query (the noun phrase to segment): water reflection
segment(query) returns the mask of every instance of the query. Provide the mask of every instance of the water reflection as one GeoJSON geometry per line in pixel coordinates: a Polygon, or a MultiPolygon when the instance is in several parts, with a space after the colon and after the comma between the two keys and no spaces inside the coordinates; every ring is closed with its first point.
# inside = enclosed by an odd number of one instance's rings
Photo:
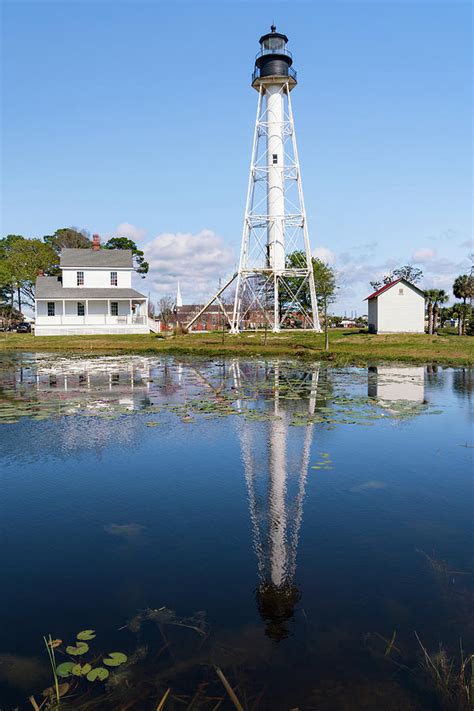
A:
{"type": "Polygon", "coordinates": [[[303,513],[303,507],[314,425],[311,421],[303,428],[292,428],[290,438],[290,423],[296,412],[304,413],[311,417],[315,412],[320,366],[315,364],[289,374],[276,365],[272,368],[267,367],[255,368],[248,374],[237,361],[234,366],[237,391],[246,393],[246,385],[266,384],[266,389],[261,392],[256,404],[257,410],[270,418],[262,422],[256,427],[252,420],[239,420],[238,429],[247,487],[254,548],[257,557],[259,582],[256,594],[258,609],[266,625],[266,635],[277,641],[288,636],[288,622],[293,615],[295,606],[300,598],[300,593],[295,583],[297,552],[303,513]]]}
{"type": "Polygon", "coordinates": [[[387,403],[390,407],[390,403],[398,401],[403,401],[420,404],[425,402],[425,368],[422,366],[400,367],[388,366],[372,366],[368,368],[368,395],[369,397],[378,399],[381,404],[387,403]]]}
{"type": "MultiPolygon", "coordinates": [[[[425,387],[431,387],[431,379],[442,380],[442,374],[428,367],[380,365],[364,371],[350,369],[335,371],[315,364],[246,360],[181,360],[135,356],[96,358],[67,358],[33,355],[10,360],[0,371],[0,403],[4,410],[4,418],[14,418],[20,415],[46,420],[65,415],[92,415],[88,421],[85,417],[68,417],[61,427],[37,428],[34,440],[27,427],[16,432],[16,449],[7,454],[18,458],[40,452],[64,458],[88,448],[104,449],[114,441],[133,443],[143,439],[143,418],[121,416],[137,414],[172,413],[189,420],[191,415],[218,416],[238,414],[231,427],[239,442],[246,485],[254,551],[256,556],[258,577],[256,600],[269,637],[278,641],[289,635],[289,624],[301,594],[296,582],[296,568],[308,471],[315,426],[332,427],[338,422],[358,424],[356,408],[380,406],[392,416],[414,415],[421,412],[426,401],[425,387]]],[[[470,397],[473,386],[472,370],[464,369],[452,370],[452,389],[458,395],[470,397]]]]}
{"type": "MultiPolygon", "coordinates": [[[[354,697],[353,678],[365,677],[367,658],[358,643],[369,632],[389,638],[395,628],[398,640],[412,638],[414,629],[435,648],[438,640],[465,637],[469,593],[441,569],[460,614],[454,620],[446,614],[445,601],[418,551],[426,551],[430,561],[448,561],[446,571],[467,571],[469,552],[464,533],[470,523],[468,470],[472,463],[468,414],[472,405],[472,371],[384,365],[369,369],[339,368],[281,360],[183,359],[132,356],[77,359],[25,354],[0,358],[0,454],[3,505],[1,521],[4,580],[0,601],[7,614],[2,624],[2,652],[36,653],[45,625],[63,638],[88,625],[112,629],[139,610],[171,605],[179,612],[204,608],[218,631],[235,635],[231,647],[245,652],[245,668],[279,700],[267,708],[294,708],[309,689],[304,707],[343,708],[347,692],[325,701],[325,683],[331,696],[335,672],[340,680],[348,669],[347,699],[354,697]],[[48,581],[59,589],[63,600],[76,600],[74,605],[57,606],[48,581]],[[305,624],[294,623],[301,598],[305,609],[305,624]],[[245,642],[237,626],[253,626],[245,642]],[[223,592],[223,580],[232,590],[232,602],[223,592]],[[282,640],[291,634],[291,639],[276,648],[269,640],[282,640]],[[285,697],[282,688],[293,675],[293,684],[285,697]],[[28,570],[30,584],[25,588],[23,571],[28,570]]],[[[113,639],[104,635],[104,648],[121,649],[113,639]]],[[[369,693],[378,685],[376,674],[366,682],[369,693]]]]}
{"type": "Polygon", "coordinates": [[[453,390],[456,395],[471,400],[474,389],[474,370],[471,368],[459,368],[453,371],[453,390]]]}
{"type": "Polygon", "coordinates": [[[403,418],[413,417],[426,410],[425,387],[425,368],[421,366],[412,366],[408,367],[398,366],[377,366],[368,368],[368,396],[392,416],[403,418]]]}
{"type": "Polygon", "coordinates": [[[45,362],[39,360],[35,376],[38,399],[47,401],[49,398],[67,401],[70,408],[76,408],[80,403],[81,409],[92,411],[105,407],[110,403],[114,403],[129,410],[141,409],[146,399],[149,387],[150,365],[146,362],[126,361],[120,364],[103,362],[98,364],[94,359],[77,361],[45,362]]]}

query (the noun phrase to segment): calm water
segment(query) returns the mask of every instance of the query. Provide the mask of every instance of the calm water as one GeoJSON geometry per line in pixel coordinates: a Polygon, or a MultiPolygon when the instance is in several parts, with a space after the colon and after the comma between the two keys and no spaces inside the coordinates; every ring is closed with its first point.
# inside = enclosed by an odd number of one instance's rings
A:
{"type": "Polygon", "coordinates": [[[473,370],[391,366],[335,369],[280,360],[203,360],[135,357],[66,359],[46,354],[25,354],[0,360],[1,542],[0,709],[31,708],[27,699],[52,683],[42,635],[63,639],[57,663],[70,659],[63,651],[81,629],[97,631],[88,654],[74,659],[97,666],[104,654],[117,649],[129,655],[128,664],[111,669],[107,685],[74,676],[64,708],[155,709],[167,687],[173,688],[165,709],[207,708],[234,709],[212,665],[221,667],[245,709],[430,709],[445,708],[419,669],[420,650],[415,633],[431,653],[441,643],[451,657],[459,656],[459,639],[467,653],[474,651],[472,548],[472,470],[473,370]]]}

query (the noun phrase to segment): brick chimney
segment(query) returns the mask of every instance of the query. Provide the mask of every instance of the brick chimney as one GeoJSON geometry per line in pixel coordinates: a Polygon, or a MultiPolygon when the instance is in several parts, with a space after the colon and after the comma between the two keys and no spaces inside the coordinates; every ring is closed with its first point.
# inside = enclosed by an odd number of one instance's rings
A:
{"type": "Polygon", "coordinates": [[[95,251],[96,251],[100,250],[100,237],[98,234],[94,234],[93,237],[92,249],[95,251]]]}

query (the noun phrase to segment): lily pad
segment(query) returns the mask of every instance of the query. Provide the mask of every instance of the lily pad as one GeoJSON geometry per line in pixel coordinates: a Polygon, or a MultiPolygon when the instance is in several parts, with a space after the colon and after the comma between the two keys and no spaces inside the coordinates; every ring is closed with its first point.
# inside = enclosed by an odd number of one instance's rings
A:
{"type": "Polygon", "coordinates": [[[103,667],[98,667],[91,670],[87,675],[87,680],[92,682],[98,680],[102,681],[106,679],[109,675],[109,671],[103,667]]]}
{"type": "Polygon", "coordinates": [[[66,653],[73,656],[77,656],[85,654],[89,649],[89,645],[85,642],[78,642],[76,646],[71,645],[66,647],[66,653]]]}
{"type": "Polygon", "coordinates": [[[63,678],[70,676],[72,672],[72,668],[75,666],[73,662],[63,662],[57,666],[56,671],[58,677],[63,678]]]}
{"type": "Polygon", "coordinates": [[[92,666],[91,665],[87,663],[83,665],[82,665],[78,663],[73,666],[71,670],[71,673],[76,676],[85,676],[92,670],[92,666]]]}
{"type": "Polygon", "coordinates": [[[118,652],[111,652],[107,657],[103,659],[103,663],[108,666],[112,666],[113,667],[118,666],[126,662],[128,658],[124,653],[118,652]]]}
{"type": "Polygon", "coordinates": [[[80,640],[91,640],[95,638],[96,636],[95,630],[83,630],[77,634],[77,639],[80,640]]]}

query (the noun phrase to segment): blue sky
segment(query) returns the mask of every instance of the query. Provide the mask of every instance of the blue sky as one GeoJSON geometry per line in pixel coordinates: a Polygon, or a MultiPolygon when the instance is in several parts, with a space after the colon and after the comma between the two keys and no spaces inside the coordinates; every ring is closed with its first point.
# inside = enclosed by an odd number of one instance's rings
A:
{"type": "Polygon", "coordinates": [[[202,298],[236,267],[257,98],[249,84],[259,37],[273,22],[289,36],[299,83],[292,95],[312,247],[338,270],[341,284],[337,307],[342,310],[363,312],[370,279],[398,265],[413,262],[425,271],[424,286],[449,288],[454,275],[469,268],[471,228],[471,3],[454,1],[342,2],[148,2],[3,0],[2,165],[2,232],[38,237],[70,224],[103,235],[128,234],[145,248],[153,268],[141,287],[155,295],[173,292],[179,276],[185,301],[202,298]]]}

